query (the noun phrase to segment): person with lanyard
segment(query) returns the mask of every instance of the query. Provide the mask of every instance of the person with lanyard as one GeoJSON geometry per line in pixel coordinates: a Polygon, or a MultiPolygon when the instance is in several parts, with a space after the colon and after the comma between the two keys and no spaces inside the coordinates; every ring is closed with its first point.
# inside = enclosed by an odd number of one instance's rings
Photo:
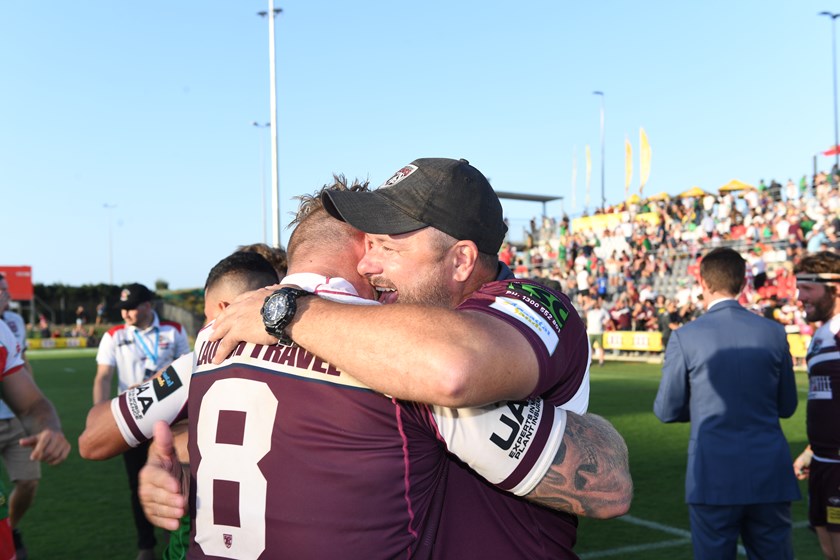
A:
{"type": "Polygon", "coordinates": [[[840,553],[840,471],[840,431],[837,424],[840,419],[840,390],[835,397],[834,389],[840,379],[840,261],[840,254],[825,251],[805,256],[795,267],[798,300],[803,303],[807,322],[818,322],[822,325],[815,331],[806,355],[809,383],[806,417],[807,433],[809,444],[793,463],[794,472],[799,480],[808,479],[809,523],[816,533],[825,558],[837,558],[840,553]]]}
{"type": "MultiPolygon", "coordinates": [[[[190,350],[185,330],[178,322],[160,321],[152,306],[153,293],[144,285],[135,283],[122,290],[118,304],[125,323],[109,330],[101,340],[96,357],[97,367],[93,388],[93,405],[110,399],[113,374],[117,371],[119,393],[148,379],[190,350]]],[[[123,454],[131,492],[132,509],[138,536],[138,560],[154,559],[155,538],[153,525],[146,519],[137,496],[138,474],[145,463],[148,445],[141,445],[123,454]]]]}

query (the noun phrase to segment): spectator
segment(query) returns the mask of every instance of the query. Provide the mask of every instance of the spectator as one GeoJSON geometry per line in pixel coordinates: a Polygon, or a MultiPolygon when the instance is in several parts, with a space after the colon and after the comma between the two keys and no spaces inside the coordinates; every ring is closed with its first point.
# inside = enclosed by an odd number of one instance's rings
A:
{"type": "Polygon", "coordinates": [[[590,300],[585,309],[586,328],[593,351],[594,356],[600,366],[604,365],[603,333],[610,322],[610,314],[603,309],[601,297],[597,297],[590,300]]]}

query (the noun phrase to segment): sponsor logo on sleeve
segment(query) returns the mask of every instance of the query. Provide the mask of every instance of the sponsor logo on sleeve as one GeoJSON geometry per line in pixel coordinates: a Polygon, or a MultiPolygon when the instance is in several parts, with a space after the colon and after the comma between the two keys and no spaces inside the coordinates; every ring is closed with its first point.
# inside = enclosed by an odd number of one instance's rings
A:
{"type": "Polygon", "coordinates": [[[548,350],[549,354],[553,353],[559,342],[559,338],[557,332],[549,323],[549,321],[542,317],[523,300],[499,297],[489,306],[516,319],[526,325],[538,335],[548,350]]]}
{"type": "Polygon", "coordinates": [[[526,450],[534,436],[541,411],[542,401],[534,399],[526,402],[507,402],[508,411],[498,419],[503,426],[500,430],[501,434],[494,432],[489,439],[502,450],[507,451],[510,458],[518,459],[526,450]]]}
{"type": "Polygon", "coordinates": [[[174,368],[170,366],[159,376],[153,379],[152,380],[154,391],[157,401],[161,401],[162,400],[176,391],[182,386],[182,382],[174,368]]]}
{"type": "Polygon", "coordinates": [[[551,318],[557,331],[561,330],[564,326],[569,315],[570,311],[561,299],[554,293],[546,288],[537,285],[513,282],[509,282],[507,289],[510,291],[525,296],[526,301],[539,307],[543,315],[547,315],[551,318]]]}
{"type": "Polygon", "coordinates": [[[143,394],[150,390],[150,385],[155,380],[150,380],[127,392],[126,395],[126,402],[130,412],[135,420],[141,420],[146,414],[153,404],[155,399],[150,395],[143,394]]]}

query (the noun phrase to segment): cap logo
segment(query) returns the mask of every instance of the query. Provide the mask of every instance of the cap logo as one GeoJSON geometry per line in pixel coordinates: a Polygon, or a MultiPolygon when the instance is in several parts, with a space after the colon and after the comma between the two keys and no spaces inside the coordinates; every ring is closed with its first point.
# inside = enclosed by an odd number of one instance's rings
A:
{"type": "Polygon", "coordinates": [[[397,184],[417,170],[418,167],[410,164],[405,166],[399,170],[390,178],[381,185],[380,188],[389,187],[393,186],[397,184]]]}
{"type": "Polygon", "coordinates": [[[121,292],[120,297],[120,301],[124,302],[128,300],[131,294],[129,290],[124,288],[121,292]]]}

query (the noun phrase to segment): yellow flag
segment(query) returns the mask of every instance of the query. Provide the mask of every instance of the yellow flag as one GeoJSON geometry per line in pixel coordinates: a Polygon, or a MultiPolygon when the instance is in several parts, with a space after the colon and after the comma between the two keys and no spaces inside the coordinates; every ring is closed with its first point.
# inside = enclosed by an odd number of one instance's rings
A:
{"type": "Polygon", "coordinates": [[[633,172],[632,153],[632,147],[630,142],[628,138],[625,138],[625,199],[629,194],[629,190],[632,179],[633,172]]]}
{"type": "Polygon", "coordinates": [[[591,162],[591,153],[590,146],[586,144],[585,151],[585,159],[586,177],[585,200],[585,209],[588,209],[590,202],[591,162]]]}
{"type": "Polygon", "coordinates": [[[572,173],[571,184],[572,182],[571,197],[571,205],[572,211],[576,211],[576,184],[577,176],[576,153],[576,146],[574,146],[573,149],[572,173]]]}
{"type": "Polygon", "coordinates": [[[648,181],[650,173],[651,157],[651,150],[646,133],[643,128],[640,127],[640,187],[639,191],[641,195],[645,186],[648,181]]]}

